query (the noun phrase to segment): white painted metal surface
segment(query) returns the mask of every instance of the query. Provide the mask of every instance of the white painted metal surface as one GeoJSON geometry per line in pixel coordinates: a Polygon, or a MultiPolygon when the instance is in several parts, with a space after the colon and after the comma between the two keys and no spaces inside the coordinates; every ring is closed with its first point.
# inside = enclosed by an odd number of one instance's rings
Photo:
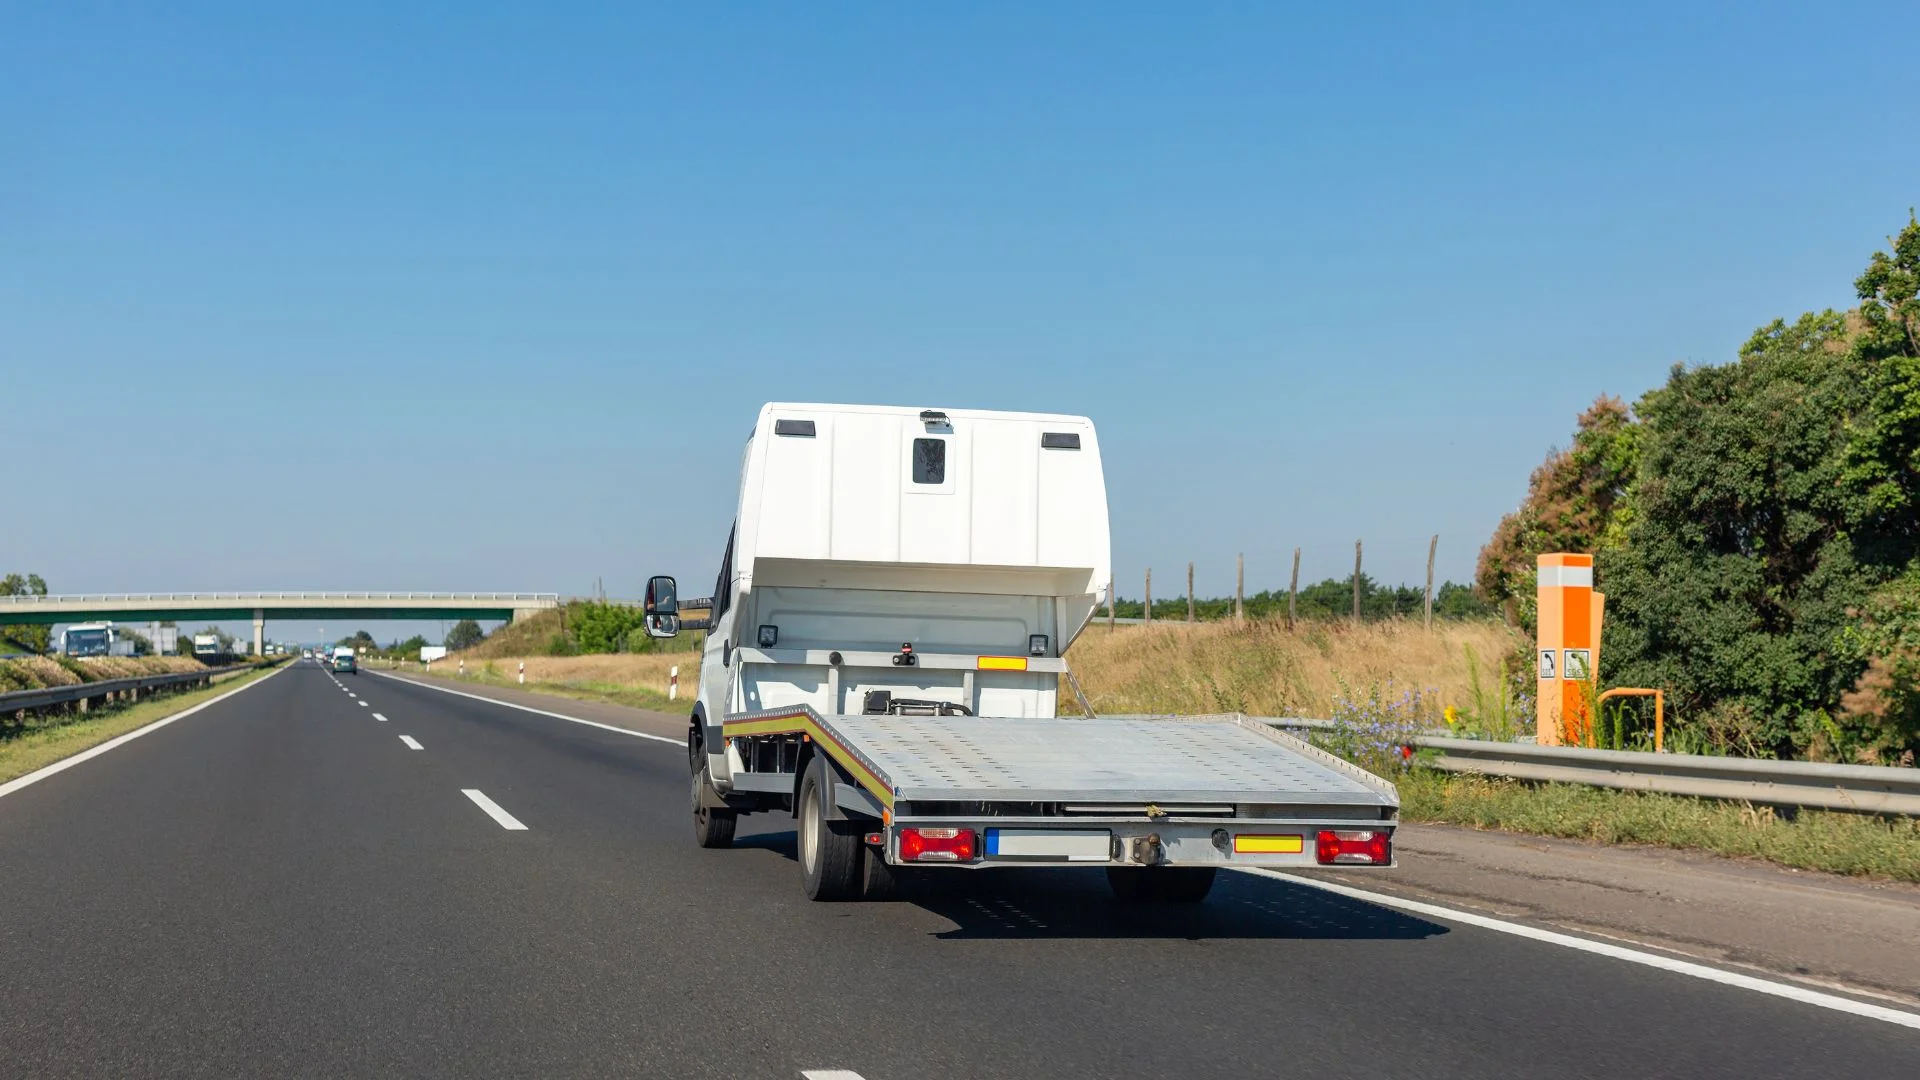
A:
{"type": "Polygon", "coordinates": [[[1362,781],[1350,767],[1342,769],[1235,721],[1028,719],[828,715],[817,718],[822,728],[875,772],[904,801],[1033,801],[1098,804],[1298,804],[1398,806],[1391,789],[1362,781]]]}
{"type": "MultiPolygon", "coordinates": [[[[901,575],[891,587],[956,592],[1095,593],[1105,585],[1111,568],[1106,497],[1098,442],[1091,421],[1083,417],[944,409],[945,422],[929,422],[913,407],[773,403],[762,408],[744,462],[736,565],[746,587],[752,588],[760,560],[791,560],[810,564],[804,568],[784,567],[775,584],[834,586],[836,574],[867,568],[901,565],[1063,571],[1048,588],[982,589],[958,573],[901,575]],[[940,444],[938,483],[915,470],[916,443],[940,444]],[[777,434],[780,420],[810,422],[813,435],[777,434]],[[1049,433],[1075,436],[1079,449],[1048,448],[1042,440],[1049,433]]],[[[980,574],[977,580],[1023,580],[1030,575],[980,574]]]]}

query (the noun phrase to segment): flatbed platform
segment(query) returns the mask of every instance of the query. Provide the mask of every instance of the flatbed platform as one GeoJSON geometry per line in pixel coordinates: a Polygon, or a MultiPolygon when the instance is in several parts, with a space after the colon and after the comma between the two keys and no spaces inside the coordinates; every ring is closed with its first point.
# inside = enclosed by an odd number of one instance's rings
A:
{"type": "Polygon", "coordinates": [[[883,802],[981,802],[1016,801],[1098,805],[1133,803],[1398,807],[1393,787],[1345,762],[1267,725],[1242,719],[1138,720],[820,715],[805,707],[732,716],[723,724],[727,736],[796,732],[816,738],[883,802]]]}

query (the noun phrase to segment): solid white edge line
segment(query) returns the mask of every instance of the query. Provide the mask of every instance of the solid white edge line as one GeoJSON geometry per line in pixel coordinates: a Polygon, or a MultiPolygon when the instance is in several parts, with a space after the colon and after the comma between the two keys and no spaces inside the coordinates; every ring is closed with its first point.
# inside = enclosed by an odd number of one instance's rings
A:
{"type": "Polygon", "coordinates": [[[377,671],[370,672],[379,676],[441,692],[535,714],[563,720],[616,733],[678,746],[685,746],[684,740],[635,731],[559,713],[434,685],[377,671]]]}
{"type": "Polygon", "coordinates": [[[849,1070],[835,1069],[816,1069],[812,1070],[802,1070],[801,1074],[802,1080],[865,1080],[857,1073],[849,1070]]]}
{"type": "Polygon", "coordinates": [[[506,830],[525,831],[527,827],[477,789],[462,789],[462,793],[471,800],[506,830]]]}
{"type": "Polygon", "coordinates": [[[0,785],[0,798],[8,795],[135,739],[188,716],[259,684],[287,669],[277,667],[266,676],[230,690],[206,701],[155,721],[0,785]]]}
{"type": "Polygon", "coordinates": [[[1247,868],[1245,872],[1257,873],[1358,900],[1560,946],[1863,1017],[1920,1030],[1920,1014],[1875,1005],[1790,984],[1772,981],[1692,962],[1445,907],[1274,870],[1247,868]]]}
{"type": "Polygon", "coordinates": [[[402,735],[398,737],[407,747],[413,750],[424,750],[423,746],[416,740],[408,735],[402,735]]]}
{"type": "Polygon", "coordinates": [[[371,715],[378,721],[381,722],[387,722],[389,719],[380,713],[376,712],[371,715]]]}

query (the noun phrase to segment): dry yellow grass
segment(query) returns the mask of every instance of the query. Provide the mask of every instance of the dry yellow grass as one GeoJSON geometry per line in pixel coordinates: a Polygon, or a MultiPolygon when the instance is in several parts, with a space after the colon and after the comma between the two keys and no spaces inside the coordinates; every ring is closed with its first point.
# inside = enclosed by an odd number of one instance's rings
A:
{"type": "MultiPolygon", "coordinates": [[[[1356,629],[1344,622],[1304,624],[1291,633],[1278,621],[1251,620],[1243,627],[1225,623],[1166,623],[1150,626],[1090,627],[1069,650],[1068,660],[1097,711],[1104,713],[1166,712],[1173,713],[1243,712],[1254,715],[1326,716],[1342,681],[1359,692],[1390,681],[1398,688],[1431,691],[1434,709],[1468,702],[1468,648],[1477,657],[1485,685],[1497,684],[1497,663],[1515,644],[1513,632],[1494,622],[1438,623],[1430,633],[1414,622],[1398,621],[1366,624],[1356,629]]],[[[698,653],[569,656],[478,656],[470,651],[433,664],[434,674],[453,675],[462,654],[470,677],[512,681],[524,661],[529,687],[544,684],[578,689],[627,688],[664,695],[670,666],[679,665],[681,701],[688,701],[698,688],[698,653]]],[[[1070,691],[1062,686],[1062,712],[1072,711],[1070,691]]]]}
{"type": "Polygon", "coordinates": [[[1326,716],[1342,682],[1359,692],[1390,681],[1397,688],[1432,692],[1435,709],[1468,701],[1468,647],[1477,657],[1485,684],[1497,684],[1497,664],[1517,640],[1506,626],[1488,621],[1437,623],[1430,633],[1418,622],[1398,620],[1352,626],[1344,621],[1303,624],[1290,633],[1281,620],[1250,620],[1241,627],[1228,622],[1107,627],[1097,621],[1070,647],[1068,660],[1097,713],[1165,712],[1170,713],[1244,712],[1253,715],[1326,716]]]}
{"type": "Polygon", "coordinates": [[[699,658],[697,654],[611,654],[558,657],[540,656],[479,658],[467,653],[451,656],[432,665],[432,672],[439,675],[456,674],[464,656],[468,674],[498,676],[510,679],[517,677],[519,664],[525,662],[528,683],[542,682],[590,684],[595,683],[646,688],[665,694],[671,666],[680,667],[680,688],[683,696],[689,695],[697,683],[699,658]]]}
{"type": "Polygon", "coordinates": [[[85,680],[51,657],[31,656],[0,662],[0,689],[29,689],[72,685],[82,682],[196,670],[204,666],[194,659],[185,657],[95,657],[77,661],[88,671],[89,679],[85,680]]]}
{"type": "Polygon", "coordinates": [[[120,678],[198,670],[207,666],[190,657],[150,657],[96,657],[80,661],[95,679],[120,678]]]}

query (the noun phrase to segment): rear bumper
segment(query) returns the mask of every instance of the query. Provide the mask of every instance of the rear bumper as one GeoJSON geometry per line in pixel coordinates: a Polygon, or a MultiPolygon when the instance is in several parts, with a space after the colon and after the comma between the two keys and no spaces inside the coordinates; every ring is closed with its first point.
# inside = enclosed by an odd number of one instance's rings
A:
{"type": "Polygon", "coordinates": [[[969,820],[944,818],[897,820],[881,832],[868,835],[889,864],[975,870],[1014,867],[1142,867],[1149,866],[1299,868],[1337,866],[1343,869],[1382,869],[1394,867],[1391,840],[1397,821],[1229,819],[1206,821],[1118,821],[985,819],[969,820]],[[901,856],[900,830],[911,828],[960,828],[974,831],[973,858],[950,861],[905,860],[901,856]],[[1386,833],[1389,857],[1387,862],[1319,862],[1316,843],[1322,831],[1386,833]]]}

